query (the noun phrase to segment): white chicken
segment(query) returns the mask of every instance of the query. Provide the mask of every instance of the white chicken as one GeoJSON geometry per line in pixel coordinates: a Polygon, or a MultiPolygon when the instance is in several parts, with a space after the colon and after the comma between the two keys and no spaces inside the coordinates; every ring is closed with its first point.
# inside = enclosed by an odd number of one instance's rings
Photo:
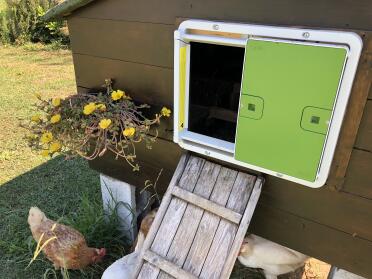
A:
{"type": "Polygon", "coordinates": [[[140,251],[143,246],[146,237],[154,220],[157,210],[157,209],[152,211],[142,220],[140,228],[135,244],[135,248],[133,252],[116,261],[108,267],[102,275],[101,279],[128,279],[133,277],[134,268],[135,268],[140,251]]]}
{"type": "Polygon", "coordinates": [[[278,275],[284,274],[295,271],[297,268],[301,267],[308,258],[308,256],[260,237],[252,234],[244,239],[238,258],[239,262],[247,267],[263,269],[266,279],[277,279],[278,275]]]}

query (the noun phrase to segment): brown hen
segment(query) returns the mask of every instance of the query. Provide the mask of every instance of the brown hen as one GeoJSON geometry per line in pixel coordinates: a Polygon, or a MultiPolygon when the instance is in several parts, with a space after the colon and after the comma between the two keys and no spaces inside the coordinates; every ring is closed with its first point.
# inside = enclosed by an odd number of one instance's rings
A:
{"type": "Polygon", "coordinates": [[[54,265],[56,269],[62,268],[69,269],[82,269],[90,265],[101,261],[106,252],[105,248],[99,249],[88,247],[84,237],[81,233],[71,227],[60,224],[47,218],[45,214],[38,207],[31,207],[29,212],[28,221],[33,237],[37,243],[40,239],[40,247],[49,240],[49,241],[42,250],[46,256],[54,265]]]}

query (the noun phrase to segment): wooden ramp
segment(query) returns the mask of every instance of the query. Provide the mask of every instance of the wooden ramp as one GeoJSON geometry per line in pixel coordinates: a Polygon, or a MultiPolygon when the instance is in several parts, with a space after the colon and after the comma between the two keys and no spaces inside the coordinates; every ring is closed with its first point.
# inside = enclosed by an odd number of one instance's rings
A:
{"type": "Polygon", "coordinates": [[[246,233],[260,194],[263,179],[258,177],[224,167],[220,165],[195,156],[184,155],[180,161],[142,249],[134,278],[150,279],[157,278],[229,278],[239,251],[241,244],[246,233]]]}

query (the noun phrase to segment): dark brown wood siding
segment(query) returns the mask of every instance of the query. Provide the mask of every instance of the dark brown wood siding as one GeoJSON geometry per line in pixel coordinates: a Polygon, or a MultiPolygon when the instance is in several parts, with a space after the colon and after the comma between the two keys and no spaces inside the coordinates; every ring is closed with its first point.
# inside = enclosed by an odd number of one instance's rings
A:
{"type": "Polygon", "coordinates": [[[75,68],[75,73],[78,86],[89,88],[96,87],[100,87],[104,82],[105,78],[109,77],[114,79],[115,82],[114,87],[125,89],[128,94],[139,101],[155,104],[173,105],[173,69],[163,68],[155,66],[130,62],[114,59],[110,59],[82,54],[75,54],[74,52],[73,57],[75,68]],[[146,92],[146,94],[141,93],[146,92]]]}
{"type": "Polygon", "coordinates": [[[349,0],[316,0],[312,1],[306,0],[231,0],[227,1],[223,0],[159,0],[155,1],[141,0],[132,1],[130,0],[100,0],[93,3],[76,13],[76,16],[92,18],[169,24],[173,25],[175,21],[175,17],[213,19],[259,23],[268,25],[272,24],[305,26],[339,28],[348,28],[366,30],[372,30],[372,2],[369,0],[361,0],[357,1],[349,0]]]}
{"type": "MultiPolygon", "coordinates": [[[[332,0],[328,1],[286,0],[280,1],[268,0],[198,1],[162,0],[156,1],[98,0],[75,13],[68,19],[78,90],[83,91],[100,86],[107,77],[114,78],[116,86],[125,89],[133,98],[156,106],[173,104],[173,33],[178,18],[199,18],[279,25],[290,25],[331,28],[372,30],[372,1],[332,0]]],[[[268,177],[252,226],[251,231],[277,242],[372,279],[372,267],[369,260],[372,250],[372,107],[371,71],[372,35],[364,39],[364,52],[358,77],[358,84],[354,85],[353,94],[355,98],[351,100],[341,138],[329,182],[338,186],[326,186],[320,189],[312,189],[273,177],[268,177]],[[357,128],[361,116],[362,118],[357,137],[350,127],[357,128]],[[369,90],[369,101],[365,100],[369,90]]],[[[163,172],[158,187],[161,193],[165,190],[183,150],[172,142],[172,119],[162,125],[161,138],[151,151],[139,146],[137,152],[142,168],[140,172],[132,172],[125,162],[117,161],[109,154],[98,160],[91,162],[91,166],[99,171],[141,187],[147,179],[154,180],[162,168],[163,172]]]]}

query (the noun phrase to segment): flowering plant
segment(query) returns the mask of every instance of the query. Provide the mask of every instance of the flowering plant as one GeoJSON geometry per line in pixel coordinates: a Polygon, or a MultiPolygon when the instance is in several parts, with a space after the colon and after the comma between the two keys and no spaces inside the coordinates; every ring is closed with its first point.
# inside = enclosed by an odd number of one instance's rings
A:
{"type": "Polygon", "coordinates": [[[107,79],[105,83],[106,91],[93,94],[77,94],[64,99],[57,98],[49,100],[44,100],[38,95],[39,102],[35,105],[37,112],[26,126],[32,132],[28,137],[30,146],[41,153],[44,157],[52,156],[57,153],[62,153],[68,156],[74,156],[79,155],[89,160],[93,160],[109,151],[113,152],[117,158],[124,158],[135,170],[139,170],[139,165],[135,162],[136,156],[135,144],[143,141],[150,150],[151,144],[155,142],[157,137],[157,128],[150,135],[150,128],[156,124],[159,124],[162,117],[170,117],[171,111],[165,107],[151,119],[144,116],[142,110],[150,107],[146,104],[137,104],[123,90],[113,90],[111,80],[107,79]]]}

